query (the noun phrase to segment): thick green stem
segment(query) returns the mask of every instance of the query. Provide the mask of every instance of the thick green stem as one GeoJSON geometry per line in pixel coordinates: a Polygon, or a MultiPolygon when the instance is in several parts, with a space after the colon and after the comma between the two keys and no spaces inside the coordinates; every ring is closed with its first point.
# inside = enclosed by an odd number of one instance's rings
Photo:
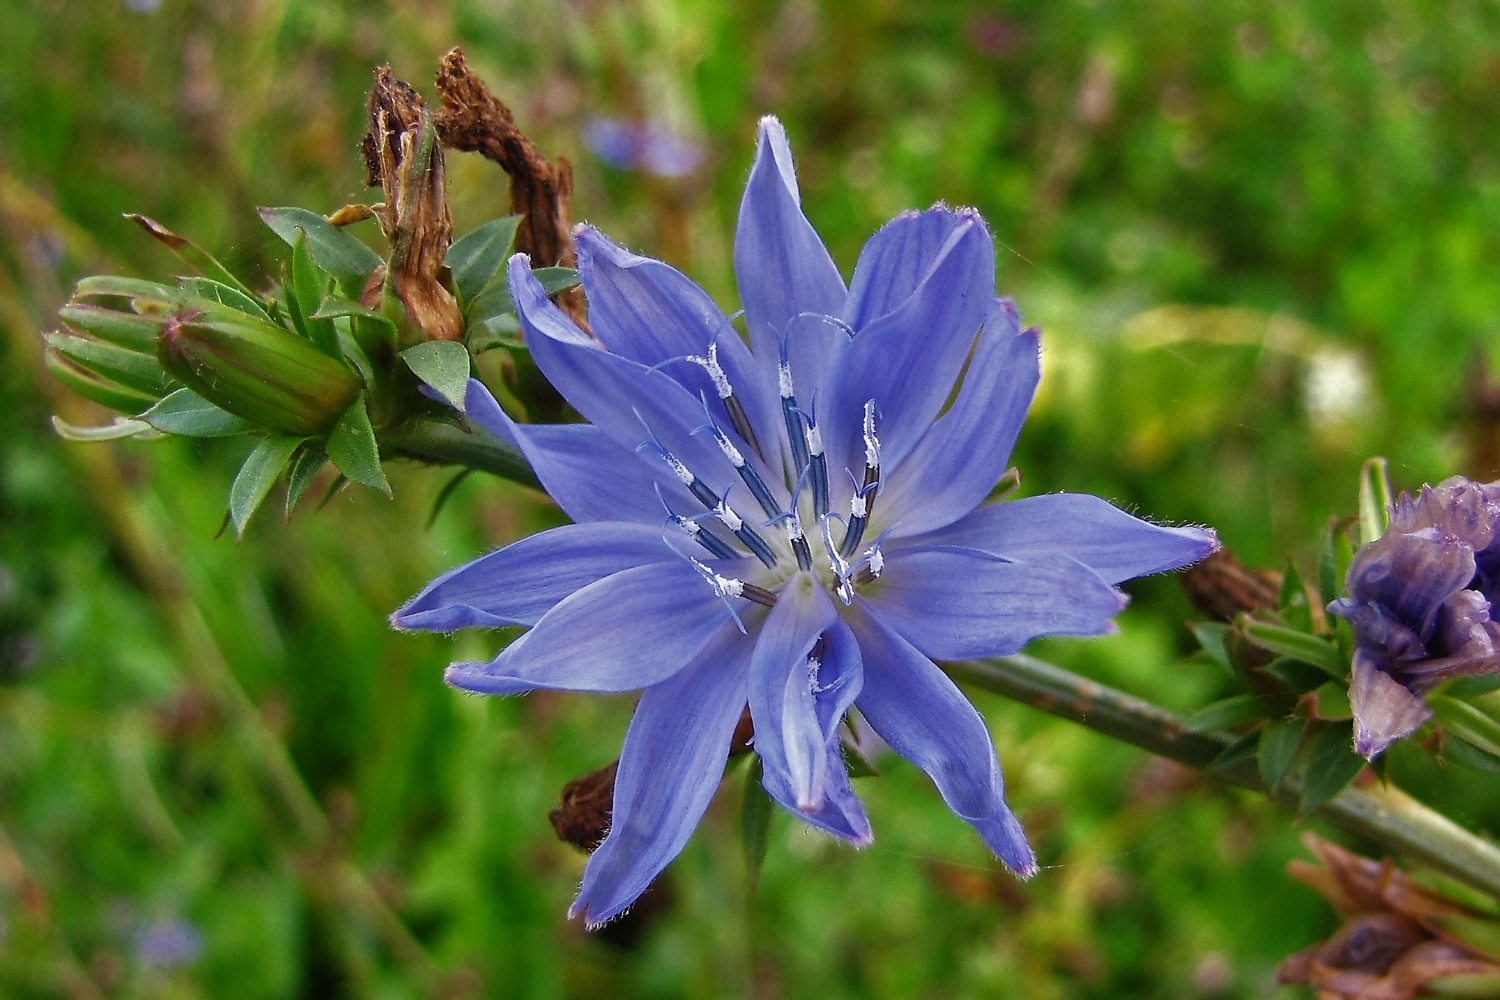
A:
{"type": "Polygon", "coordinates": [[[517,483],[539,489],[541,485],[523,455],[477,426],[469,432],[447,423],[419,418],[381,437],[382,452],[388,456],[396,455],[432,463],[464,466],[486,472],[517,483]]]}
{"type": "MultiPolygon", "coordinates": [[[[1053,715],[1075,721],[1100,733],[1195,768],[1206,767],[1232,742],[1226,734],[1189,732],[1181,719],[1152,704],[1029,656],[1018,655],[944,665],[952,676],[968,684],[1012,698],[1053,715]]],[[[1338,826],[1500,898],[1500,849],[1390,786],[1350,787],[1315,811],[1338,826]]],[[[1215,773],[1226,782],[1268,793],[1254,766],[1240,766],[1215,773]]],[[[1299,789],[1296,782],[1288,778],[1274,796],[1295,806],[1299,789]]]]}

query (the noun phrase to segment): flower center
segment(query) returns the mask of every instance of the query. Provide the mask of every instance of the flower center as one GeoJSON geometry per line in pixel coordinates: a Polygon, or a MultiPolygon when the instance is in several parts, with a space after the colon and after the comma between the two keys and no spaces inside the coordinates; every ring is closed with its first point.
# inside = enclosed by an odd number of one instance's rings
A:
{"type": "Polygon", "coordinates": [[[777,367],[777,385],[786,451],[792,461],[784,506],[740,446],[766,457],[739,396],[718,359],[716,343],[705,354],[681,359],[701,366],[711,378],[720,409],[703,399],[707,421],[696,433],[709,433],[740,480],[712,487],[664,445],[637,411],[648,438],[638,450],[653,452],[701,507],[694,513],[674,509],[657,487],[670,526],[715,559],[728,560],[754,555],[764,567],[753,580],[725,577],[696,557],[688,557],[743,630],[733,599],[738,597],[771,607],[785,583],[799,573],[811,573],[846,605],[851,603],[856,588],[879,578],[884,566],[879,537],[866,545],[865,536],[877,496],[883,486],[875,399],[865,400],[860,417],[864,456],[863,470],[843,469],[852,485],[847,515],[833,511],[828,457],[813,393],[802,407],[784,339],[777,367]],[[766,517],[756,527],[747,520],[743,504],[745,491],[766,517]],[[740,487],[741,506],[733,500],[740,487]],[[739,441],[724,426],[725,419],[739,441]]]}

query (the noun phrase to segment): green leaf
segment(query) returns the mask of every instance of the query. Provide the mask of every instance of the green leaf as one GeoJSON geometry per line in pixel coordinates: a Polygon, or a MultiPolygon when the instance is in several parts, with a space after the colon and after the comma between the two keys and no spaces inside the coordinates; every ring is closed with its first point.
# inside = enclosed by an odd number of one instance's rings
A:
{"type": "Polygon", "coordinates": [[[416,376],[462,414],[465,410],[465,402],[470,371],[470,358],[467,347],[455,341],[427,341],[409,348],[401,353],[402,359],[416,376]]]}
{"type": "Polygon", "coordinates": [[[1335,546],[1336,522],[1330,522],[1323,535],[1319,552],[1318,575],[1319,595],[1324,606],[1330,603],[1337,598],[1339,589],[1336,569],[1335,546]]]}
{"type": "Polygon", "coordinates": [[[304,438],[290,435],[273,434],[260,442],[243,463],[231,487],[229,498],[229,512],[238,537],[242,537],[248,523],[304,438]]]}
{"type": "Polygon", "coordinates": [[[1253,759],[1258,741],[1258,732],[1251,732],[1239,736],[1221,751],[1204,769],[1208,774],[1220,774],[1232,770],[1238,765],[1253,759]]]}
{"type": "Polygon", "coordinates": [[[253,293],[231,272],[220,262],[195,242],[170,230],[150,217],[128,212],[124,217],[136,223],[151,236],[200,273],[236,290],[246,297],[254,299],[253,293]]]}
{"type": "Polygon", "coordinates": [[[1292,691],[1299,694],[1312,691],[1328,681],[1328,675],[1320,669],[1311,666],[1299,660],[1286,657],[1279,657],[1269,664],[1255,668],[1255,672],[1275,678],[1292,691]]]}
{"type": "Polygon", "coordinates": [[[154,395],[140,393],[118,385],[80,368],[57,352],[49,350],[44,353],[44,365],[58,381],[85,398],[122,413],[134,414],[153,405],[157,400],[154,395]]]}
{"type": "Polygon", "coordinates": [[[248,432],[256,427],[251,422],[224,410],[199,396],[190,389],[182,388],[171,393],[148,410],[139,415],[139,419],[161,432],[191,437],[223,437],[248,432]]]}
{"type": "Polygon", "coordinates": [[[1443,757],[1450,762],[1476,770],[1500,774],[1500,756],[1483,749],[1445,729],[1443,741],[1443,757]]]}
{"type": "Polygon", "coordinates": [[[1336,796],[1366,767],[1366,761],[1353,752],[1352,745],[1352,724],[1346,722],[1326,725],[1319,731],[1310,744],[1307,765],[1303,778],[1300,812],[1306,814],[1336,796]]]}
{"type": "Polygon", "coordinates": [[[156,282],[114,275],[96,275],[84,278],[77,283],[73,295],[74,300],[97,297],[118,297],[133,300],[140,299],[164,305],[174,302],[178,297],[177,292],[169,286],[156,282]]]}
{"type": "Polygon", "coordinates": [[[194,297],[214,301],[265,321],[271,321],[270,315],[259,300],[246,295],[234,288],[209,278],[197,277],[188,277],[179,280],[181,289],[194,297]]]}
{"type": "Polygon", "coordinates": [[[343,317],[356,317],[382,323],[395,329],[394,323],[382,313],[364,306],[355,300],[335,294],[330,294],[324,298],[309,318],[315,320],[333,319],[343,317]]]}
{"type": "Polygon", "coordinates": [[[451,245],[445,257],[445,264],[449,267],[462,304],[467,304],[491,282],[506,259],[522,216],[513,215],[495,219],[480,226],[451,245]]]}
{"type": "MultiPolygon", "coordinates": [[[[506,278],[502,273],[500,278],[483,290],[465,310],[469,325],[483,324],[488,325],[504,314],[514,314],[515,310],[506,278]]],[[[560,267],[545,267],[532,270],[532,274],[542,285],[549,296],[579,285],[579,275],[575,269],[560,267]]]]}
{"type": "Polygon", "coordinates": [[[1341,682],[1327,682],[1302,698],[1308,703],[1313,718],[1325,721],[1344,721],[1353,718],[1348,689],[1341,682]]]}
{"type": "Polygon", "coordinates": [[[263,222],[290,246],[295,246],[299,230],[305,233],[310,254],[319,267],[333,277],[350,297],[357,297],[369,277],[383,262],[377,253],[353,235],[331,224],[324,217],[306,209],[296,207],[262,208],[258,210],[263,222]]]}
{"type": "Polygon", "coordinates": [[[744,797],[742,804],[742,846],[751,888],[755,888],[769,845],[770,825],[773,812],[772,802],[762,783],[763,765],[758,755],[751,753],[752,759],[746,773],[744,797]]]}
{"type": "Polygon", "coordinates": [[[58,313],[60,319],[69,327],[125,349],[155,356],[160,327],[157,322],[137,315],[99,306],[75,303],[64,306],[58,313]]]}
{"type": "Polygon", "coordinates": [[[444,485],[435,498],[428,518],[425,527],[428,531],[432,528],[441,511],[462,483],[474,470],[470,468],[466,468],[456,474],[444,485]]]}
{"type": "Polygon", "coordinates": [[[1388,461],[1383,457],[1372,457],[1362,465],[1359,482],[1360,535],[1361,545],[1367,545],[1381,537],[1387,531],[1392,503],[1391,491],[1388,475],[1388,461]]]}
{"type": "Polygon", "coordinates": [[[1271,722],[1261,731],[1257,756],[1257,762],[1262,778],[1273,793],[1278,789],[1300,746],[1305,726],[1300,720],[1271,722]]]}
{"type": "Polygon", "coordinates": [[[97,442],[115,440],[144,435],[154,435],[152,427],[136,419],[121,417],[116,417],[111,424],[93,427],[78,427],[68,423],[57,416],[52,416],[51,421],[55,431],[62,437],[68,440],[78,442],[97,442]]]}
{"type": "Polygon", "coordinates": [[[366,410],[364,398],[362,393],[335,425],[328,438],[326,448],[328,456],[341,473],[350,480],[379,490],[390,496],[390,487],[382,469],[377,443],[366,410]]]}
{"type": "Polygon", "coordinates": [[[296,456],[289,473],[284,516],[289,521],[296,506],[317,473],[327,462],[327,457],[322,449],[309,445],[296,456]]]}
{"type": "Polygon", "coordinates": [[[1433,695],[1426,700],[1433,710],[1436,719],[1446,731],[1454,734],[1490,753],[1500,755],[1500,722],[1476,706],[1447,695],[1433,695]]]}
{"type": "Polygon", "coordinates": [[[128,388],[155,398],[164,395],[173,383],[154,355],[144,354],[91,338],[51,332],[44,339],[49,347],[81,368],[128,388]]]}
{"type": "Polygon", "coordinates": [[[1458,698],[1473,698],[1483,695],[1500,688],[1500,673],[1487,675],[1462,677],[1453,680],[1446,688],[1444,693],[1451,697],[1458,698]]]}
{"type": "Polygon", "coordinates": [[[1245,723],[1266,717],[1265,704],[1254,694],[1238,694],[1213,703],[1193,714],[1183,723],[1188,732],[1203,732],[1232,729],[1245,723]]]}
{"type": "Polygon", "coordinates": [[[296,300],[296,312],[303,317],[308,337],[320,350],[332,357],[343,358],[333,320],[315,318],[313,314],[318,311],[327,291],[328,280],[311,258],[305,233],[299,230],[299,236],[293,247],[292,267],[292,290],[296,300]]]}
{"type": "Polygon", "coordinates": [[[1347,674],[1347,669],[1339,662],[1336,649],[1330,642],[1313,635],[1284,626],[1248,618],[1243,620],[1242,627],[1246,635],[1263,647],[1279,655],[1289,657],[1316,667],[1335,679],[1343,679],[1347,674]]]}
{"type": "Polygon", "coordinates": [[[1225,643],[1228,627],[1222,623],[1189,621],[1188,627],[1204,651],[1215,661],[1227,669],[1232,669],[1232,663],[1225,643]]]}
{"type": "Polygon", "coordinates": [[[1312,617],[1303,582],[1294,564],[1289,561],[1285,572],[1279,594],[1278,606],[1281,615],[1292,628],[1308,633],[1312,633],[1312,617]]]}

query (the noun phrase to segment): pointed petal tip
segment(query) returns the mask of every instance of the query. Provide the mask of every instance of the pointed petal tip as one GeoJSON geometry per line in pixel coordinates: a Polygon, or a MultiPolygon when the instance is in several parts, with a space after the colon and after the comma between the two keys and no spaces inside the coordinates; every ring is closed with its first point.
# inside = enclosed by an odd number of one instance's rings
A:
{"type": "Polygon", "coordinates": [[[1017,878],[1023,881],[1028,881],[1036,875],[1040,870],[1038,865],[1034,859],[1030,863],[1018,869],[1014,868],[1010,869],[1017,878]]]}

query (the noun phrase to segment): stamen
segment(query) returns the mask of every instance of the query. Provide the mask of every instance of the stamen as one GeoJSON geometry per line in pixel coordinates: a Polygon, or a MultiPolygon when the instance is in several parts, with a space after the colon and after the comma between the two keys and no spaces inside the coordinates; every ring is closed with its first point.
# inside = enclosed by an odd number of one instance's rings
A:
{"type": "Polygon", "coordinates": [[[764,526],[769,526],[778,522],[785,524],[788,541],[797,557],[799,569],[806,571],[812,568],[811,552],[806,540],[796,508],[795,496],[790,510],[772,519],[764,526]]]}
{"type": "Polygon", "coordinates": [[[851,481],[856,485],[850,501],[850,515],[843,540],[839,547],[839,554],[846,559],[851,559],[861,540],[869,519],[869,508],[878,483],[873,481],[861,487],[850,472],[851,481]]]}
{"type": "Polygon", "coordinates": [[[747,582],[743,582],[741,588],[741,597],[767,607],[774,607],[778,598],[774,592],[747,582]]]}
{"type": "Polygon", "coordinates": [[[830,524],[834,517],[822,519],[821,524],[825,550],[838,583],[836,594],[845,606],[851,605],[854,592],[850,580],[850,566],[847,560],[832,543],[830,524]]]}
{"type": "Polygon", "coordinates": [[[738,538],[768,567],[774,567],[778,561],[774,552],[761,536],[740,517],[728,504],[728,490],[713,508],[711,513],[715,516],[738,538]]]}
{"type": "Polygon", "coordinates": [[[778,366],[778,379],[781,406],[792,454],[794,472],[800,476],[807,466],[810,458],[801,412],[796,405],[791,372],[784,355],[778,366]]]}
{"type": "Polygon", "coordinates": [[[764,460],[765,456],[742,404],[737,397],[731,396],[722,400],[733,427],[753,450],[764,460]]]}
{"type": "MultiPolygon", "coordinates": [[[[705,430],[711,431],[721,450],[734,467],[768,517],[778,516],[782,512],[764,481],[714,421],[710,412],[708,423],[693,433],[705,430]]],[[[707,407],[705,399],[705,412],[707,407]]]]}
{"type": "Polygon", "coordinates": [[[733,389],[724,371],[717,358],[717,343],[710,343],[707,356],[686,356],[686,360],[697,364],[704,368],[714,384],[717,393],[720,399],[727,399],[733,396],[733,389]]]}
{"type": "Polygon", "coordinates": [[[699,560],[690,557],[691,564],[710,585],[729,611],[741,634],[748,634],[745,626],[730,599],[745,597],[745,590],[748,585],[738,579],[723,577],[699,560]]]}
{"type": "Polygon", "coordinates": [[[812,487],[815,517],[821,519],[828,514],[830,501],[826,459],[821,431],[816,424],[815,408],[813,413],[803,415],[805,422],[805,442],[809,458],[809,468],[812,487]]]}
{"type": "Polygon", "coordinates": [[[716,558],[731,559],[742,558],[740,554],[727,542],[706,530],[696,520],[679,514],[670,507],[661,491],[660,486],[654,484],[658,498],[667,514],[669,522],[678,526],[687,536],[695,541],[716,558]]]}

